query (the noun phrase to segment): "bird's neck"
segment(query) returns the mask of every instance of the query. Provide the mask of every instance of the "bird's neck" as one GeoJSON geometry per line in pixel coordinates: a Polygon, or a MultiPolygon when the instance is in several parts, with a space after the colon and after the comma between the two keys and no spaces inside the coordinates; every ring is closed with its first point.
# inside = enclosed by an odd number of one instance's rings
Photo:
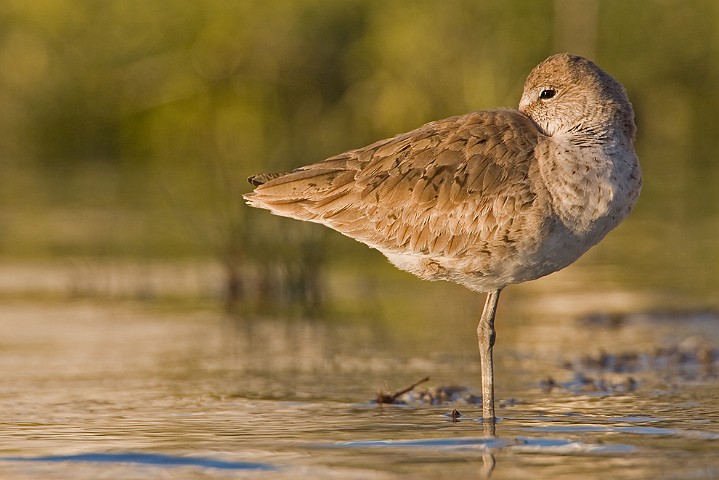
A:
{"type": "Polygon", "coordinates": [[[601,131],[592,130],[586,133],[575,131],[548,137],[541,147],[546,153],[538,156],[542,177],[551,197],[554,211],[565,226],[577,235],[586,237],[592,243],[597,242],[629,213],[636,198],[641,181],[639,175],[638,164],[631,140],[623,136],[613,141],[601,131]]]}

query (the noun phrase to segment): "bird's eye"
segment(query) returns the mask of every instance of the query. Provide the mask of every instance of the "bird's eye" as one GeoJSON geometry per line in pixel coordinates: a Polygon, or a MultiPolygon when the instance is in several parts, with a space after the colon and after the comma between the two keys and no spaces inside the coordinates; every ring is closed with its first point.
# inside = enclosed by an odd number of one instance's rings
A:
{"type": "Polygon", "coordinates": [[[553,98],[557,92],[553,89],[548,89],[550,88],[546,89],[543,89],[540,93],[539,98],[542,100],[547,100],[553,98]]]}

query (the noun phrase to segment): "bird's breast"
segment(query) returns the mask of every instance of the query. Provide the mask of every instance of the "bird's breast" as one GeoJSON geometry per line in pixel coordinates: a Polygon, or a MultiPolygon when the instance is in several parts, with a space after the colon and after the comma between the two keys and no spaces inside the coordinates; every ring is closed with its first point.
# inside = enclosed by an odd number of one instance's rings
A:
{"type": "Polygon", "coordinates": [[[641,185],[641,176],[636,156],[631,145],[624,146],[608,151],[600,146],[574,146],[567,142],[550,142],[540,147],[544,150],[538,154],[539,168],[543,182],[551,199],[553,209],[557,217],[579,242],[586,243],[588,248],[595,244],[622,221],[630,212],[638,196],[641,185]]]}

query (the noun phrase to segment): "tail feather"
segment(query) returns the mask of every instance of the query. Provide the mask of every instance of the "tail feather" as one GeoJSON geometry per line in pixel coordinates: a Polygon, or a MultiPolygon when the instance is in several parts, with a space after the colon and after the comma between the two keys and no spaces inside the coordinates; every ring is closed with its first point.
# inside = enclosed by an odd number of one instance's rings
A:
{"type": "Polygon", "coordinates": [[[264,174],[254,175],[248,178],[249,182],[257,188],[253,191],[242,196],[250,206],[266,209],[277,215],[309,221],[317,221],[325,209],[334,214],[349,207],[353,198],[351,186],[355,179],[355,171],[333,168],[306,168],[283,174],[264,174]]]}
{"type": "Polygon", "coordinates": [[[258,174],[252,175],[246,179],[250,184],[256,187],[268,182],[274,179],[287,175],[287,172],[283,173],[276,173],[258,174]]]}

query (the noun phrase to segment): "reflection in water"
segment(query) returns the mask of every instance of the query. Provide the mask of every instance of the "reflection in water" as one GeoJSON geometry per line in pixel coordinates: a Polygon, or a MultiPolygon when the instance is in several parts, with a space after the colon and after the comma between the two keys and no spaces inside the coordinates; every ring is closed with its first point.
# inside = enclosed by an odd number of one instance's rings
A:
{"type": "Polygon", "coordinates": [[[491,476],[496,464],[496,461],[494,456],[490,450],[488,450],[482,453],[482,467],[480,471],[480,479],[489,479],[491,476]]]}

